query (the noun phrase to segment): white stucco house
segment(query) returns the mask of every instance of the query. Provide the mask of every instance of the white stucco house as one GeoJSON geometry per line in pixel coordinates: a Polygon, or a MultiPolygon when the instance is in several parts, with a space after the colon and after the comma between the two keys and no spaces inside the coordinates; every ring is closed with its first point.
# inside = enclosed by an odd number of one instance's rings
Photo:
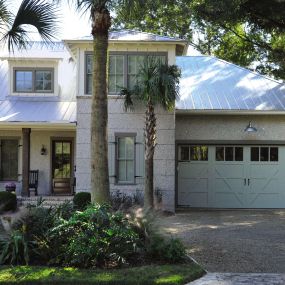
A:
{"type": "MultiPolygon", "coordinates": [[[[109,109],[108,134],[110,185],[112,191],[118,190],[132,194],[143,190],[144,170],[144,150],[143,141],[144,109],[142,105],[132,112],[124,112],[122,98],[118,96],[118,86],[131,86],[141,62],[149,56],[157,56],[171,64],[177,64],[182,70],[180,97],[173,112],[167,112],[157,107],[157,143],[154,166],[155,186],[162,194],[162,208],[173,211],[178,207],[211,208],[285,208],[285,86],[278,82],[245,69],[210,56],[186,56],[188,42],[178,39],[131,31],[120,31],[110,33],[109,46],[109,80],[108,105],[109,109]]],[[[27,50],[10,54],[3,52],[0,58],[0,190],[4,190],[8,181],[16,182],[18,195],[28,195],[29,170],[39,170],[38,195],[42,196],[71,195],[75,192],[90,191],[90,129],[92,58],[92,42],[90,37],[68,40],[51,45],[33,42],[27,50]]]]}

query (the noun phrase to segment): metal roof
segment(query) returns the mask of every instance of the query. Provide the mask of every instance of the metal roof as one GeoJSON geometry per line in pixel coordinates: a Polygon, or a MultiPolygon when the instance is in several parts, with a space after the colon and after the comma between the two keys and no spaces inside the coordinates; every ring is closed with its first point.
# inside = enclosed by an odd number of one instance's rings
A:
{"type": "Polygon", "coordinates": [[[0,101],[0,122],[27,122],[50,123],[74,123],[76,120],[76,102],[50,102],[36,101],[36,102],[13,100],[14,101],[6,100],[4,101],[0,101]]]}
{"type": "MultiPolygon", "coordinates": [[[[172,37],[156,35],[156,34],[149,33],[132,30],[122,29],[124,30],[112,31],[109,34],[109,40],[114,41],[157,41],[162,42],[160,41],[167,42],[179,42],[186,43],[186,40],[181,39],[172,37]]],[[[90,35],[89,36],[79,37],[80,38],[69,39],[72,41],[92,41],[93,37],[90,35]]]]}
{"type": "Polygon", "coordinates": [[[26,50],[14,50],[14,53],[2,53],[0,56],[0,124],[20,122],[25,123],[61,123],[65,124],[76,122],[76,64],[70,60],[70,55],[62,42],[47,44],[40,42],[30,42],[26,50]],[[37,66],[36,64],[39,60],[48,62],[52,59],[58,60],[58,71],[56,79],[57,85],[56,93],[52,96],[49,94],[28,94],[14,95],[10,94],[9,69],[9,61],[17,60],[20,58],[20,62],[25,62],[27,66],[37,66]]]}
{"type": "Polygon", "coordinates": [[[285,111],[285,85],[268,77],[260,75],[249,70],[211,56],[183,56],[181,57],[176,57],[176,63],[181,69],[182,73],[182,77],[180,81],[180,98],[176,103],[176,109],[181,110],[220,110],[267,111],[285,111]]]}

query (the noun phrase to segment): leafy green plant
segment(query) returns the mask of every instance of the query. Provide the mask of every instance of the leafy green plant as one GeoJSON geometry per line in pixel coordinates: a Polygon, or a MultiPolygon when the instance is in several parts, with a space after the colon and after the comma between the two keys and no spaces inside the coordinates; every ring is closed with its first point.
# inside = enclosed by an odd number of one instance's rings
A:
{"type": "Polygon", "coordinates": [[[1,233],[0,238],[0,247],[1,251],[0,260],[0,264],[20,265],[24,264],[28,266],[30,258],[30,253],[33,249],[34,243],[33,241],[29,241],[26,235],[24,227],[23,229],[17,230],[13,230],[8,233],[1,233]]]}
{"type": "Polygon", "coordinates": [[[90,205],[84,212],[74,212],[70,219],[61,221],[61,223],[50,232],[50,242],[54,247],[59,249],[51,261],[52,264],[81,267],[85,268],[92,267],[105,267],[119,265],[124,263],[128,263],[129,259],[136,254],[137,248],[139,241],[138,236],[126,218],[121,213],[113,213],[108,205],[90,205]]]}
{"type": "Polygon", "coordinates": [[[17,207],[17,199],[15,194],[13,193],[8,192],[4,191],[1,191],[0,194],[0,212],[5,211],[15,211],[17,207]]]}
{"type": "Polygon", "coordinates": [[[151,237],[149,245],[147,247],[147,257],[151,259],[152,260],[156,260],[162,262],[168,263],[172,263],[185,262],[186,258],[186,251],[185,247],[181,241],[179,239],[171,238],[170,239],[159,235],[155,235],[151,237]]]}
{"type": "Polygon", "coordinates": [[[80,210],[85,210],[87,206],[91,203],[91,194],[88,192],[78,192],[80,193],[76,193],[73,199],[73,201],[75,209],[80,210]]]}

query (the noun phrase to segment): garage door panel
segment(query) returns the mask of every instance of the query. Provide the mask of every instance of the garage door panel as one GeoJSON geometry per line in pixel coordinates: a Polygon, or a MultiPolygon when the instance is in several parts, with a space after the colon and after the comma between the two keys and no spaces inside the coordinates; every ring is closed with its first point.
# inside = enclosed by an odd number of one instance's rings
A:
{"type": "Polygon", "coordinates": [[[242,193],[219,192],[215,192],[215,196],[214,201],[212,206],[216,208],[241,208],[245,206],[244,201],[244,194],[242,193]]]}
{"type": "Polygon", "coordinates": [[[196,179],[201,177],[206,178],[208,178],[208,165],[204,163],[198,164],[200,163],[181,162],[178,167],[179,169],[179,177],[183,179],[184,178],[191,178],[196,179]]]}
{"type": "Polygon", "coordinates": [[[220,193],[225,192],[243,192],[243,190],[244,180],[239,178],[216,178],[215,180],[214,187],[215,185],[214,189],[215,193],[220,192],[220,193]]]}
{"type": "Polygon", "coordinates": [[[180,206],[197,207],[208,207],[208,192],[185,192],[181,192],[179,196],[178,203],[180,206]]]}
{"type": "Polygon", "coordinates": [[[283,195],[279,193],[263,193],[259,194],[249,194],[248,201],[248,208],[284,208],[284,199],[285,199],[284,195],[283,195]]]}
{"type": "Polygon", "coordinates": [[[243,178],[244,176],[244,165],[242,164],[232,164],[227,163],[223,164],[216,164],[215,167],[215,175],[219,177],[224,177],[239,178],[243,178]]]}
{"type": "Polygon", "coordinates": [[[180,182],[181,192],[197,192],[201,191],[204,192],[205,190],[208,191],[208,178],[202,178],[196,179],[192,178],[194,179],[181,179],[180,182]]]}
{"type": "Polygon", "coordinates": [[[271,164],[261,165],[251,164],[249,167],[250,174],[249,172],[250,179],[251,178],[260,178],[269,177],[273,177],[278,175],[280,166],[275,164],[271,164]]]}
{"type": "Polygon", "coordinates": [[[275,178],[271,179],[262,178],[256,179],[251,178],[250,183],[251,184],[247,191],[249,193],[268,193],[266,194],[275,193],[279,193],[280,191],[280,183],[279,179],[275,178]]]}

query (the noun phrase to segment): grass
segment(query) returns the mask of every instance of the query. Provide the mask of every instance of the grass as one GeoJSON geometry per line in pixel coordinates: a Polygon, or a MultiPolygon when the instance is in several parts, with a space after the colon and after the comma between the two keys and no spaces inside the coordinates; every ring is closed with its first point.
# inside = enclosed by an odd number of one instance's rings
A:
{"type": "Polygon", "coordinates": [[[202,276],[205,272],[199,265],[192,263],[187,264],[171,265],[151,265],[131,268],[107,270],[100,269],[88,270],[82,270],[74,268],[37,267],[35,266],[23,266],[7,267],[9,266],[0,267],[0,284],[24,284],[29,285],[41,284],[49,285],[47,284],[60,285],[58,284],[81,285],[89,284],[96,285],[174,285],[185,284],[202,276]]]}

